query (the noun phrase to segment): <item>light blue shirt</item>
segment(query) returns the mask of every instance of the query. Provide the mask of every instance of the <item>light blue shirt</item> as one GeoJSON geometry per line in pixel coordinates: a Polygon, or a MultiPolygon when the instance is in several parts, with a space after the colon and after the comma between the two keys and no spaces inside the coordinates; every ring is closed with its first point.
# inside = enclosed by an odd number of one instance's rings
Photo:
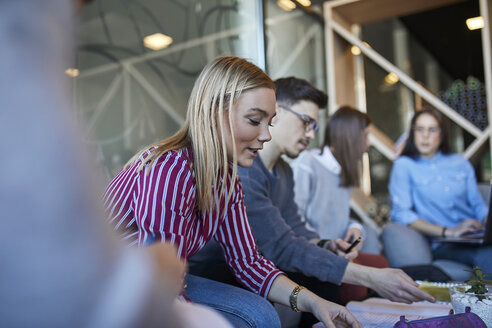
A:
{"type": "Polygon", "coordinates": [[[403,155],[394,162],[390,178],[389,189],[392,204],[391,217],[393,221],[406,225],[410,224],[419,218],[438,225],[449,227],[454,227],[464,220],[470,218],[481,220],[488,214],[488,209],[478,189],[474,171],[472,165],[460,155],[454,154],[445,155],[439,152],[433,158],[429,159],[420,157],[415,160],[403,155]]]}

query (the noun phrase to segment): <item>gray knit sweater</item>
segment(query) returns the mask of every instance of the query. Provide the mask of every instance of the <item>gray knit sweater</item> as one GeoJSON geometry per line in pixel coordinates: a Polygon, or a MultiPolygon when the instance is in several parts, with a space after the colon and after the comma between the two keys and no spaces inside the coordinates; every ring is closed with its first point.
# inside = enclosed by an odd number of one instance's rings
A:
{"type": "Polygon", "coordinates": [[[350,200],[352,191],[352,187],[340,187],[340,174],[336,174],[337,164],[336,160],[332,156],[327,146],[324,153],[320,156],[320,150],[316,149],[304,152],[296,159],[291,164],[294,173],[295,187],[295,199],[296,203],[299,208],[299,213],[305,217],[308,224],[324,239],[329,239],[344,238],[347,229],[351,226],[355,226],[361,230],[364,231],[361,225],[349,218],[350,212],[350,200]]]}
{"type": "Polygon", "coordinates": [[[320,280],[340,284],[347,265],[349,261],[309,242],[313,238],[318,238],[317,234],[307,229],[299,214],[294,199],[294,187],[292,170],[288,164],[280,158],[271,174],[258,156],[250,168],[239,168],[239,174],[245,194],[248,218],[261,253],[267,258],[273,261],[281,270],[301,273],[318,278],[320,280]]]}

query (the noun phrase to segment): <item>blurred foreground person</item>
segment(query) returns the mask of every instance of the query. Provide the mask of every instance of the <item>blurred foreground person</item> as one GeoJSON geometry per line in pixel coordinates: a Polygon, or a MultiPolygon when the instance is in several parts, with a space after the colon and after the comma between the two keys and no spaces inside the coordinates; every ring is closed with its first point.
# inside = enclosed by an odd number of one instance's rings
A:
{"type": "Polygon", "coordinates": [[[230,327],[219,315],[203,307],[176,303],[175,298],[180,291],[185,267],[183,263],[177,260],[174,246],[167,244],[157,245],[150,251],[124,248],[113,239],[107,230],[98,207],[97,193],[89,182],[94,174],[84,162],[85,155],[77,141],[76,129],[70,119],[69,82],[63,71],[71,65],[73,34],[73,9],[69,0],[20,1],[0,1],[0,42],[4,46],[0,55],[0,97],[2,104],[0,115],[0,149],[2,156],[0,167],[0,206],[2,210],[2,228],[0,234],[0,321],[2,327],[199,327],[204,327],[207,320],[215,323],[213,327],[230,327]]]}

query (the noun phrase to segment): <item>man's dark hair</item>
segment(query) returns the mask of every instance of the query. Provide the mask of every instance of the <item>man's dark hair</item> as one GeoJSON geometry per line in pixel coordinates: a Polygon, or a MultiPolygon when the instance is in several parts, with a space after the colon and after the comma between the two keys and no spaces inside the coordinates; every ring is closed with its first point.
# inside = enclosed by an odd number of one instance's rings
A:
{"type": "Polygon", "coordinates": [[[302,100],[311,101],[317,105],[320,109],[326,107],[327,101],[327,95],[322,91],[316,88],[306,80],[293,77],[288,77],[286,78],[281,78],[274,81],[276,88],[276,99],[278,103],[280,103],[291,106],[302,100]]]}
{"type": "Polygon", "coordinates": [[[435,118],[438,123],[440,130],[441,141],[438,150],[445,154],[450,153],[450,149],[449,145],[448,136],[447,122],[443,114],[437,110],[431,107],[425,107],[425,108],[415,113],[411,121],[409,136],[407,140],[404,148],[400,156],[407,156],[415,159],[420,156],[414,140],[415,132],[414,134],[415,126],[416,122],[419,116],[426,114],[430,115],[435,118]]]}

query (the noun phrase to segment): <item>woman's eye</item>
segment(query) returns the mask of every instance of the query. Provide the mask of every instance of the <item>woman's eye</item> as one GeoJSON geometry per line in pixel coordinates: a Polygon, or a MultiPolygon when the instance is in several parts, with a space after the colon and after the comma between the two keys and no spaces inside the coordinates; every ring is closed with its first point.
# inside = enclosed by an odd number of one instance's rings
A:
{"type": "Polygon", "coordinates": [[[260,123],[261,122],[250,118],[249,119],[250,123],[253,125],[259,125],[260,123]]]}

